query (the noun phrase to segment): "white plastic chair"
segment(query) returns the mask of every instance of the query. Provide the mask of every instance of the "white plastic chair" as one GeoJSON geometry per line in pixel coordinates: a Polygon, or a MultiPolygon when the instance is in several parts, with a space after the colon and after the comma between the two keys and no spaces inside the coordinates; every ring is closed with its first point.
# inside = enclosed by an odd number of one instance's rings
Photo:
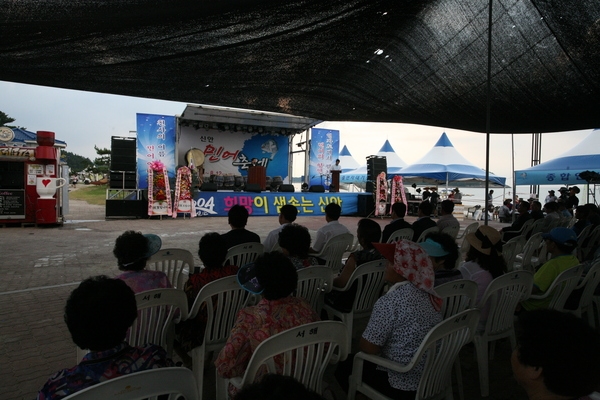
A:
{"type": "Polygon", "coordinates": [[[355,269],[349,279],[344,288],[332,288],[336,291],[348,291],[356,281],[357,287],[356,293],[351,311],[345,313],[325,304],[323,308],[331,319],[332,314],[339,318],[346,324],[347,330],[348,343],[351,343],[353,332],[353,320],[364,317],[370,316],[374,304],[380,296],[385,283],[384,279],[386,260],[376,260],[362,264],[355,269]]]}
{"type": "Polygon", "coordinates": [[[207,310],[207,322],[202,344],[192,350],[193,371],[196,378],[200,399],[202,396],[202,389],[203,385],[205,356],[210,352],[218,351],[224,346],[235,323],[238,312],[245,306],[252,297],[249,292],[242,288],[237,281],[237,276],[228,276],[211,282],[202,287],[190,309],[189,318],[195,318],[201,308],[207,310]]]}
{"type": "Polygon", "coordinates": [[[108,399],[137,400],[146,399],[155,400],[160,395],[169,395],[168,399],[173,400],[177,399],[181,396],[187,400],[195,400],[199,399],[195,380],[192,371],[186,368],[178,367],[169,367],[167,368],[158,368],[129,374],[102,382],[72,394],[63,398],[65,400],[89,400],[108,399]]]}
{"type": "Polygon", "coordinates": [[[179,289],[183,289],[186,281],[188,280],[191,271],[193,274],[194,264],[194,258],[192,253],[188,250],[176,248],[168,248],[160,250],[151,257],[147,264],[147,269],[164,272],[167,276],[173,287],[179,289]]]}
{"type": "Polygon", "coordinates": [[[460,230],[460,225],[456,226],[450,226],[446,227],[441,230],[441,233],[447,234],[454,238],[456,240],[457,237],[460,230]]]}
{"type": "MultiPolygon", "coordinates": [[[[525,270],[535,272],[534,256],[538,254],[543,241],[542,232],[533,235],[528,239],[523,249],[523,253],[516,255],[514,265],[514,270],[525,270]]],[[[539,262],[537,259],[535,263],[539,262]]]]}
{"type": "Polygon", "coordinates": [[[256,242],[249,242],[238,245],[229,248],[225,260],[224,265],[234,265],[240,267],[253,262],[259,255],[263,254],[264,250],[264,246],[260,243],[256,242]]]}
{"type": "Polygon", "coordinates": [[[493,280],[487,288],[477,307],[481,309],[484,305],[489,304],[489,312],[484,330],[476,333],[474,337],[474,341],[477,357],[479,372],[481,396],[486,398],[489,394],[489,359],[493,358],[495,341],[508,337],[511,343],[512,348],[516,348],[516,341],[514,329],[514,313],[519,303],[530,296],[533,285],[533,274],[529,271],[514,271],[505,274],[493,280]],[[492,346],[488,354],[488,345],[491,341],[492,346]]]}
{"type": "Polygon", "coordinates": [[[188,304],[186,295],[182,290],[171,288],[161,288],[138,293],[135,296],[138,311],[138,315],[127,333],[126,340],[131,346],[140,346],[150,343],[164,347],[169,358],[172,354],[174,337],[174,325],[179,322],[187,319],[188,313],[188,304]]]}
{"type": "Polygon", "coordinates": [[[436,226],[434,226],[423,231],[419,237],[416,242],[419,243],[424,242],[426,238],[427,235],[432,232],[439,232],[439,228],[436,226]]]}
{"type": "Polygon", "coordinates": [[[511,239],[502,246],[502,256],[505,262],[508,273],[514,270],[514,265],[516,260],[517,254],[523,253],[523,249],[526,243],[526,238],[523,236],[518,236],[511,239]]]}
{"type": "Polygon", "coordinates": [[[322,395],[323,376],[326,368],[330,362],[335,363],[346,359],[349,351],[350,346],[346,338],[346,328],[343,323],[334,321],[320,321],[298,326],[273,335],[258,345],[251,357],[243,377],[228,379],[217,376],[217,399],[228,399],[227,392],[229,383],[238,388],[254,382],[257,377],[266,368],[266,373],[274,373],[293,377],[308,388],[322,395]],[[276,364],[276,356],[282,364],[280,370],[276,364]]]}
{"type": "MultiPolygon", "coordinates": [[[[600,225],[594,228],[589,230],[587,234],[583,236],[584,232],[582,232],[578,238],[577,252],[578,260],[583,261],[593,258],[593,252],[595,252],[600,245],[600,225]]],[[[588,228],[593,226],[592,225],[588,225],[584,230],[588,228]]]]}
{"type": "Polygon", "coordinates": [[[349,385],[348,400],[354,400],[357,391],[362,393],[371,399],[380,400],[390,400],[375,389],[362,381],[364,360],[368,361],[393,371],[404,373],[411,371],[424,357],[425,365],[418,385],[416,400],[430,400],[443,398],[452,399],[452,392],[451,371],[457,356],[464,345],[472,341],[479,317],[480,311],[475,309],[469,309],[443,321],[433,327],[423,340],[412,359],[406,366],[382,357],[361,352],[357,353],[354,358],[352,374],[349,378],[349,385]]]}
{"type": "Polygon", "coordinates": [[[297,270],[298,276],[297,290],[294,292],[294,296],[304,298],[319,315],[320,315],[324,302],[324,295],[332,290],[333,284],[333,270],[326,266],[311,266],[297,270]]]}
{"type": "Polygon", "coordinates": [[[580,317],[587,313],[588,324],[595,328],[600,326],[600,320],[598,324],[596,324],[595,314],[593,307],[594,293],[600,282],[600,261],[596,261],[592,266],[587,273],[585,277],[575,289],[583,289],[577,309],[572,312],[577,316],[580,317]]]}
{"type": "Polygon", "coordinates": [[[533,218],[525,221],[520,230],[516,231],[504,231],[502,234],[501,240],[505,242],[507,241],[507,237],[505,236],[510,235],[512,239],[512,237],[523,235],[525,237],[527,237],[534,222],[533,218]]]}
{"type": "Polygon", "coordinates": [[[410,240],[412,240],[414,233],[413,229],[411,228],[403,228],[398,230],[397,230],[392,233],[387,241],[387,243],[391,243],[396,242],[401,239],[410,240]]]}
{"type": "Polygon", "coordinates": [[[462,234],[463,235],[458,236],[456,240],[462,240],[459,251],[462,254],[466,253],[469,249],[469,244],[467,240],[465,240],[465,239],[468,234],[476,232],[479,226],[479,222],[473,222],[466,227],[462,234]]]}
{"type": "Polygon", "coordinates": [[[583,271],[584,266],[580,264],[564,271],[560,273],[545,292],[540,295],[531,295],[529,299],[540,300],[545,299],[550,297],[551,299],[547,308],[559,311],[566,311],[565,306],[567,300],[578,284],[583,271]]]}
{"type": "Polygon", "coordinates": [[[328,240],[319,254],[313,255],[325,260],[325,265],[329,267],[336,272],[340,270],[342,266],[342,258],[347,249],[353,245],[354,236],[350,233],[344,233],[333,237],[328,240]]]}

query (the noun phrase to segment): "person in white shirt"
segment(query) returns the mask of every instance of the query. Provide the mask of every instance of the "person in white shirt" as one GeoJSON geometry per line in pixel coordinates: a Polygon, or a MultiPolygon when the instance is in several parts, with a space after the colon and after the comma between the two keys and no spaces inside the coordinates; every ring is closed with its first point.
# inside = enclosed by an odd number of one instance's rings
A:
{"type": "Polygon", "coordinates": [[[341,160],[337,159],[335,160],[335,164],[331,166],[331,171],[341,171],[342,169],[341,164],[340,166],[340,161],[341,160]]]}
{"type": "Polygon", "coordinates": [[[265,252],[272,251],[273,247],[278,243],[279,234],[284,227],[289,224],[295,221],[298,213],[298,209],[294,205],[286,204],[281,207],[279,217],[279,222],[280,226],[269,233],[265,240],[263,242],[265,252]]]}
{"type": "Polygon", "coordinates": [[[320,253],[323,249],[324,246],[329,239],[340,234],[349,233],[349,230],[343,225],[338,222],[338,220],[341,214],[341,207],[335,203],[330,203],[325,208],[325,217],[327,224],[322,227],[317,231],[316,238],[310,250],[310,253],[320,253]]]}

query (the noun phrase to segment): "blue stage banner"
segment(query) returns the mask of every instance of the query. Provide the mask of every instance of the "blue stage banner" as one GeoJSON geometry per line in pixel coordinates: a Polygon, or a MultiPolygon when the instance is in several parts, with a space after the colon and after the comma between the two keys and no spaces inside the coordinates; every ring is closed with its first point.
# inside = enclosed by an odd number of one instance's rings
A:
{"type": "Polygon", "coordinates": [[[339,156],[339,130],[334,130],[311,128],[311,142],[309,164],[309,185],[323,185],[327,190],[331,182],[331,175],[330,171],[336,160],[339,156]]]}
{"type": "Polygon", "coordinates": [[[148,189],[148,165],[154,161],[161,161],[167,169],[169,178],[174,179],[176,174],[175,153],[176,122],[174,116],[168,116],[149,114],[141,114],[136,114],[137,122],[137,155],[138,189],[148,189]]]}
{"type": "Polygon", "coordinates": [[[325,205],[334,202],[341,205],[343,215],[353,215],[357,213],[358,195],[350,193],[293,193],[265,192],[261,193],[239,192],[195,192],[196,216],[226,216],[230,208],[234,205],[241,205],[247,208],[251,216],[277,216],[282,206],[288,204],[296,206],[300,215],[324,215],[325,205]]]}

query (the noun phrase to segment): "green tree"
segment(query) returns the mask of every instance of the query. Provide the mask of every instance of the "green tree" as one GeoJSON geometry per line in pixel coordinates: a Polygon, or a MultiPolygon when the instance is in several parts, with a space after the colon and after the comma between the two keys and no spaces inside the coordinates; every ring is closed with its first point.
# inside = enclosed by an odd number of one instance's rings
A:
{"type": "Polygon", "coordinates": [[[65,152],[67,165],[68,165],[72,173],[76,174],[80,172],[89,167],[93,167],[93,162],[89,158],[85,157],[66,151],[65,152]]]}
{"type": "Polygon", "coordinates": [[[100,174],[108,174],[111,162],[111,150],[106,148],[98,148],[95,144],[94,148],[99,157],[94,159],[92,169],[91,167],[92,172],[100,174]]]}
{"type": "Polygon", "coordinates": [[[0,112],[0,126],[6,126],[12,128],[14,127],[8,125],[6,125],[15,121],[15,119],[10,117],[5,113],[1,111],[0,112]]]}

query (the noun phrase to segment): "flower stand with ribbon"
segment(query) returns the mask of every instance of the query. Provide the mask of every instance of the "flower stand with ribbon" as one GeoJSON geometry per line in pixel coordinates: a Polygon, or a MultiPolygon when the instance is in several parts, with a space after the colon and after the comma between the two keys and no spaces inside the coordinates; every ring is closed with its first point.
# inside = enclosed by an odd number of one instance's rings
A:
{"type": "Polygon", "coordinates": [[[186,213],[189,213],[191,218],[196,217],[195,203],[192,197],[191,189],[192,181],[192,173],[190,168],[184,166],[177,169],[176,185],[174,197],[174,201],[172,217],[177,219],[178,213],[184,214],[184,220],[186,213]]]}
{"type": "Polygon", "coordinates": [[[392,185],[391,196],[392,197],[391,202],[393,204],[397,202],[401,202],[408,206],[406,195],[404,188],[403,181],[402,177],[397,175],[393,177],[392,181],[392,185]]]}
{"type": "Polygon", "coordinates": [[[172,211],[171,195],[167,172],[165,165],[160,161],[155,161],[150,163],[148,171],[148,216],[160,215],[159,216],[165,215],[172,216],[172,211]]]}

